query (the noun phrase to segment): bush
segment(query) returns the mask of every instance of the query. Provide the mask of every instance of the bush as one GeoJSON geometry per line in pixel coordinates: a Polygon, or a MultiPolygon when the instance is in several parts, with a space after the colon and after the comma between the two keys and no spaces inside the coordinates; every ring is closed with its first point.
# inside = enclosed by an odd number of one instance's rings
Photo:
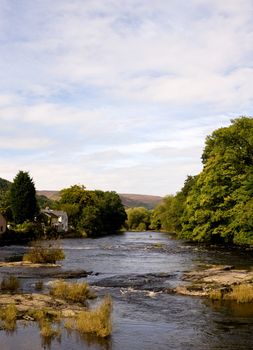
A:
{"type": "Polygon", "coordinates": [[[69,302],[78,302],[84,304],[85,304],[87,299],[91,299],[95,298],[95,297],[94,293],[90,291],[89,285],[85,282],[81,283],[69,283],[62,281],[58,281],[53,284],[53,285],[51,289],[50,294],[58,298],[63,299],[69,302]]]}
{"type": "Polygon", "coordinates": [[[23,256],[23,261],[28,261],[32,263],[51,263],[55,264],[57,262],[55,261],[63,260],[65,257],[64,253],[62,249],[58,247],[48,247],[44,246],[41,242],[34,242],[32,247],[30,251],[23,256]]]}
{"type": "Polygon", "coordinates": [[[14,276],[7,276],[2,279],[0,287],[2,292],[9,292],[13,293],[17,291],[20,287],[20,283],[18,279],[14,276]]]}

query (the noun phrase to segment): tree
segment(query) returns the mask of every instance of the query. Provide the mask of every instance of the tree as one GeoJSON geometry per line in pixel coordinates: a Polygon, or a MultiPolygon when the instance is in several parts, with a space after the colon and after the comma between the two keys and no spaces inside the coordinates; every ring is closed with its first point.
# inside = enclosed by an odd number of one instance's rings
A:
{"type": "Polygon", "coordinates": [[[10,204],[14,222],[17,224],[20,224],[27,220],[33,221],[37,211],[36,191],[34,183],[28,172],[19,171],[19,172],[14,179],[12,184],[10,188],[10,204]]]}
{"type": "Polygon", "coordinates": [[[86,190],[84,186],[75,185],[61,191],[61,198],[59,203],[62,210],[66,210],[68,214],[71,225],[77,230],[84,231],[89,236],[97,236],[115,233],[122,227],[126,219],[126,214],[120,198],[116,192],[90,191],[86,190]]]}
{"type": "Polygon", "coordinates": [[[181,236],[187,238],[199,241],[204,241],[244,243],[253,243],[253,223],[249,216],[253,207],[252,201],[253,187],[253,118],[242,117],[232,120],[232,125],[214,131],[211,136],[207,137],[204,151],[202,157],[204,168],[197,178],[191,189],[187,198],[187,202],[182,219],[183,224],[181,236]]]}
{"type": "Polygon", "coordinates": [[[127,227],[131,230],[144,231],[148,230],[150,225],[150,221],[151,211],[143,207],[134,207],[136,208],[131,208],[127,209],[127,227]]]}
{"type": "Polygon", "coordinates": [[[61,209],[67,212],[70,225],[71,225],[75,228],[78,228],[82,219],[83,210],[87,205],[91,205],[94,201],[93,200],[93,195],[91,191],[87,191],[83,185],[74,185],[64,189],[60,191],[60,197],[59,205],[61,209]]]}
{"type": "Polygon", "coordinates": [[[171,195],[166,196],[163,200],[162,203],[157,206],[154,210],[151,217],[151,228],[157,230],[161,230],[169,232],[179,233],[182,228],[182,224],[181,219],[185,208],[186,202],[187,197],[189,192],[196,180],[196,176],[188,176],[185,182],[183,187],[175,196],[171,195]]]}
{"type": "Polygon", "coordinates": [[[126,214],[119,195],[115,192],[106,191],[106,192],[95,190],[97,191],[93,191],[93,202],[85,206],[82,212],[82,218],[80,222],[80,226],[85,231],[88,236],[92,237],[116,233],[122,227],[125,222],[126,218],[126,214]]]}

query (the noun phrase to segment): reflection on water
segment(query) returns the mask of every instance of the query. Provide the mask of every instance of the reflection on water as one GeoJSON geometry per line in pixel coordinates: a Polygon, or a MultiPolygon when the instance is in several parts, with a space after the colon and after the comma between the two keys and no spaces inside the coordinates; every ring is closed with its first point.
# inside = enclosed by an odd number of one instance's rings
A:
{"type": "MultiPolygon", "coordinates": [[[[205,264],[233,264],[237,268],[250,268],[253,264],[253,256],[251,252],[246,252],[234,249],[229,251],[223,248],[210,248],[188,244],[172,239],[169,235],[160,233],[142,233],[138,232],[97,239],[76,239],[62,240],[65,251],[66,258],[63,264],[63,269],[68,270],[84,269],[94,273],[86,279],[93,285],[99,297],[108,294],[112,295],[114,307],[113,318],[114,327],[111,338],[103,340],[93,336],[81,335],[77,332],[67,330],[62,327],[61,336],[49,339],[41,338],[38,326],[34,323],[25,323],[19,321],[17,329],[11,333],[0,330],[0,350],[39,350],[43,349],[58,350],[79,350],[83,349],[102,350],[149,350],[154,348],[158,350],[214,350],[227,349],[232,350],[253,349],[253,305],[239,304],[228,302],[213,302],[195,297],[178,296],[165,292],[180,283],[180,276],[185,272],[205,264]]],[[[47,271],[39,270],[34,271],[22,269],[18,272],[22,278],[23,291],[33,291],[42,271],[44,286],[53,279],[47,276],[47,271]]],[[[1,247],[0,252],[0,260],[12,255],[24,253],[26,247],[1,247]]],[[[14,273],[8,269],[2,269],[6,273],[14,273]]]]}

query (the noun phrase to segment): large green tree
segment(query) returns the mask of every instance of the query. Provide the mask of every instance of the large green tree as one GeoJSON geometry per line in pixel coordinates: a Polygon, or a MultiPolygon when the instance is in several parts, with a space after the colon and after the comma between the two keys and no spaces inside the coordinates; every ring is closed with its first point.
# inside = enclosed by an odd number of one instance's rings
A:
{"type": "Polygon", "coordinates": [[[110,234],[117,232],[123,225],[126,219],[126,214],[120,198],[116,192],[90,191],[86,190],[84,186],[75,185],[61,191],[61,198],[59,202],[60,207],[68,213],[70,223],[76,230],[84,231],[89,236],[96,236],[110,234]]]}
{"type": "Polygon", "coordinates": [[[163,200],[153,211],[151,218],[151,228],[155,230],[161,230],[169,232],[179,233],[181,231],[182,227],[181,219],[185,208],[186,204],[187,197],[192,187],[196,180],[196,176],[188,176],[186,180],[182,189],[175,195],[170,195],[166,196],[163,200]]]}
{"type": "Polygon", "coordinates": [[[10,188],[10,196],[9,196],[11,211],[12,211],[13,219],[16,224],[20,224],[27,220],[33,221],[37,211],[37,207],[36,192],[34,183],[28,172],[19,171],[14,179],[12,184],[10,188]]]}
{"type": "Polygon", "coordinates": [[[202,171],[198,176],[187,198],[187,202],[182,219],[183,224],[181,236],[187,238],[199,241],[232,242],[241,244],[246,243],[253,243],[253,222],[251,218],[253,205],[253,118],[242,117],[233,120],[231,125],[214,131],[211,136],[207,137],[205,147],[202,158],[204,166],[202,171]]]}

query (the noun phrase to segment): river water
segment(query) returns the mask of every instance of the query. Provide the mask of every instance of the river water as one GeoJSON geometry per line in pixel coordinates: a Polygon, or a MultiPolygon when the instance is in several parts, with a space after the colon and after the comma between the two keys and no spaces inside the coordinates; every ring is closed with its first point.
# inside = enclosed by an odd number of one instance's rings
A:
{"type": "MultiPolygon", "coordinates": [[[[78,270],[83,269],[94,272],[86,279],[92,285],[99,297],[109,294],[113,297],[113,333],[109,340],[102,341],[94,337],[81,337],[77,334],[63,331],[60,338],[47,343],[39,335],[39,331],[36,325],[32,323],[25,328],[21,323],[15,332],[7,334],[4,330],[0,330],[0,350],[35,350],[44,349],[79,350],[83,349],[100,350],[149,350],[182,349],[186,350],[253,349],[253,306],[231,303],[227,304],[214,303],[198,297],[181,296],[167,292],[182,282],[180,279],[183,273],[203,266],[207,264],[232,264],[237,268],[250,268],[253,264],[253,252],[233,249],[229,251],[223,248],[198,246],[177,240],[165,233],[127,232],[121,235],[92,239],[67,239],[61,241],[66,255],[62,268],[64,270],[78,270]]],[[[21,276],[24,290],[32,290],[35,282],[39,277],[39,270],[36,277],[28,271],[26,274],[17,270],[14,271],[21,276]]],[[[16,253],[23,253],[27,247],[10,246],[0,248],[0,260],[16,253]]],[[[42,270],[45,284],[52,279],[42,270]]],[[[13,272],[1,269],[1,274],[13,272]]]]}

